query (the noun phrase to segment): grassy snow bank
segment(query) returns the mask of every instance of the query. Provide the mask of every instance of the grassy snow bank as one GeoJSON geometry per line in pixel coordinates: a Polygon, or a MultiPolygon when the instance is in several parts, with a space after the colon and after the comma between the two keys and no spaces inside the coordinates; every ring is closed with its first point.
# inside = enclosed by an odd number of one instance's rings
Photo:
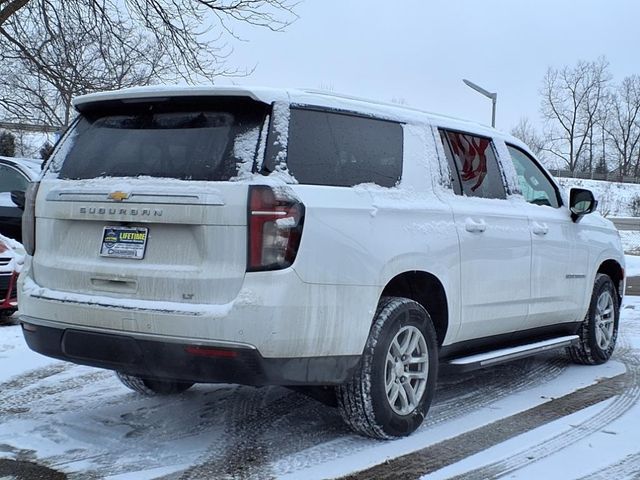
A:
{"type": "Polygon", "coordinates": [[[636,216],[632,207],[633,200],[637,197],[640,207],[640,184],[634,184],[593,180],[566,178],[557,178],[559,184],[566,189],[573,187],[580,187],[592,190],[599,203],[598,210],[603,216],[616,216],[625,217],[636,216]]]}

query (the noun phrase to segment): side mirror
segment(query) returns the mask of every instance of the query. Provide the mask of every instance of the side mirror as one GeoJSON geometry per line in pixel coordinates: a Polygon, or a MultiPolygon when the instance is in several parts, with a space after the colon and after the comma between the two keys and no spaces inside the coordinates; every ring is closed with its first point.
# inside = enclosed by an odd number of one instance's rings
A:
{"type": "Polygon", "coordinates": [[[579,188],[572,188],[570,191],[569,208],[572,220],[576,222],[583,216],[591,213],[596,210],[598,203],[593,194],[590,190],[579,188]]]}
{"type": "Polygon", "coordinates": [[[11,191],[11,199],[15,205],[17,205],[19,209],[24,210],[25,206],[25,192],[16,190],[17,191],[11,191]]]}

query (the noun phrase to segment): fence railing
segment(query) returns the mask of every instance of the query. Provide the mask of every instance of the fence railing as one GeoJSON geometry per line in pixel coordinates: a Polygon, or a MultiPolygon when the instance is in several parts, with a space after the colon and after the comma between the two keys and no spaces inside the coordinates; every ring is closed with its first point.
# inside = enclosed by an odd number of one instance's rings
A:
{"type": "Polygon", "coordinates": [[[2,129],[14,131],[33,132],[39,133],[43,132],[48,133],[54,133],[61,132],[65,127],[57,126],[43,125],[39,124],[21,123],[10,122],[0,121],[0,129],[2,129]]]}
{"type": "Polygon", "coordinates": [[[618,230],[635,231],[640,231],[640,217],[606,217],[612,221],[618,230]]]}
{"type": "Polygon", "coordinates": [[[549,169],[550,173],[556,177],[585,179],[609,181],[613,182],[630,183],[640,183],[640,177],[628,176],[624,176],[617,173],[605,173],[583,172],[571,172],[570,170],[558,169],[549,169]]]}

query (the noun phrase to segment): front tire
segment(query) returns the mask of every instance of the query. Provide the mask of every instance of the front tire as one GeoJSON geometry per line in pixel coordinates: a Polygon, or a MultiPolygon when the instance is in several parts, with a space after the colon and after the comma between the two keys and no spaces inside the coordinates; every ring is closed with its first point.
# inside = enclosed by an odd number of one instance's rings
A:
{"type": "Polygon", "coordinates": [[[579,329],[580,344],[568,348],[569,355],[575,363],[587,365],[596,365],[604,363],[609,360],[614,350],[617,338],[619,318],[619,303],[618,296],[613,283],[609,276],[602,274],[597,274],[588,311],[579,329]]]}
{"type": "Polygon", "coordinates": [[[438,368],[436,333],[429,315],[421,305],[410,299],[399,297],[383,297],[378,306],[371,329],[359,367],[350,381],[336,389],[338,408],[343,419],[355,432],[371,437],[385,439],[409,435],[421,425],[428,411],[434,395],[438,368]]]}
{"type": "Polygon", "coordinates": [[[193,383],[189,382],[179,382],[167,380],[150,379],[131,375],[121,372],[116,372],[117,377],[125,386],[134,391],[146,395],[169,395],[181,393],[193,386],[193,383]]]}

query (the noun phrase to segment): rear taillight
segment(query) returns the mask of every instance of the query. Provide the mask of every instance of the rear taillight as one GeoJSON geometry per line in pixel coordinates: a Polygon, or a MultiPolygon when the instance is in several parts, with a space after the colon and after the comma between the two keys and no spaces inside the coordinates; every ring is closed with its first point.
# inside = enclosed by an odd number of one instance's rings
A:
{"type": "Polygon", "coordinates": [[[272,270],[283,269],[292,265],[296,257],[301,240],[305,210],[303,204],[285,188],[274,188],[262,185],[249,186],[248,213],[248,271],[272,270]]]}
{"type": "Polygon", "coordinates": [[[35,251],[35,201],[39,186],[39,182],[31,182],[28,187],[25,194],[25,205],[22,220],[22,239],[25,250],[28,255],[33,255],[35,251]]]}

